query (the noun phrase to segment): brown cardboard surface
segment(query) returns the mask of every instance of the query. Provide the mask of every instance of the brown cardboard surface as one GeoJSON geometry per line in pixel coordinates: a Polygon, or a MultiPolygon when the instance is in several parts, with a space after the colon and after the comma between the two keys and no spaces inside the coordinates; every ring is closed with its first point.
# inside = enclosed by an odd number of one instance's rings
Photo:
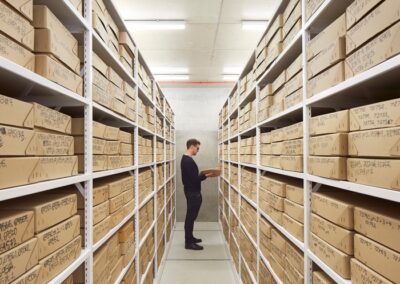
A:
{"type": "Polygon", "coordinates": [[[272,154],[275,155],[281,155],[282,153],[282,146],[283,142],[273,142],[271,145],[272,154]]]}
{"type": "Polygon", "coordinates": [[[120,129],[116,127],[106,126],[104,133],[104,137],[103,138],[107,140],[118,140],[119,130],[120,129]]]}
{"type": "Polygon", "coordinates": [[[104,76],[107,76],[107,72],[108,68],[107,64],[94,52],[92,54],[92,66],[104,76]]]}
{"type": "Polygon", "coordinates": [[[119,141],[123,143],[129,144],[133,144],[134,142],[134,134],[132,133],[127,132],[120,130],[118,138],[119,141]]]}
{"type": "Polygon", "coordinates": [[[106,243],[93,253],[93,276],[94,282],[98,283],[102,278],[104,271],[108,276],[109,268],[107,264],[107,259],[108,243],[106,243]]]}
{"type": "Polygon", "coordinates": [[[368,13],[372,10],[372,8],[378,4],[380,2],[382,2],[382,0],[357,0],[353,2],[346,8],[346,25],[348,30],[356,23],[368,13]]]}
{"type": "Polygon", "coordinates": [[[284,212],[289,216],[298,222],[303,223],[304,223],[304,208],[303,206],[289,200],[290,199],[285,199],[284,202],[284,212]]]}
{"type": "Polygon", "coordinates": [[[346,36],[346,54],[349,54],[356,49],[373,37],[393,24],[400,20],[400,3],[395,0],[385,0],[375,8],[367,15],[357,23],[353,27],[347,31],[346,36]]]}
{"type": "Polygon", "coordinates": [[[352,54],[347,57],[345,61],[345,78],[348,79],[360,73],[365,71],[378,64],[392,57],[400,52],[400,39],[399,35],[400,29],[400,22],[398,22],[360,48],[352,54]]]}
{"type": "Polygon", "coordinates": [[[300,284],[304,283],[304,279],[303,274],[304,267],[301,272],[296,269],[288,260],[288,258],[286,258],[285,267],[285,275],[287,280],[289,280],[288,283],[299,284],[300,284]]]}
{"type": "Polygon", "coordinates": [[[300,274],[304,274],[304,255],[302,251],[301,251],[294,245],[291,242],[287,242],[285,249],[285,252],[287,260],[300,274]]]}
{"type": "Polygon", "coordinates": [[[13,199],[2,205],[1,209],[13,210],[14,209],[33,210],[35,213],[35,233],[40,232],[72,216],[77,213],[77,198],[76,194],[61,194],[53,193],[49,194],[43,193],[45,194],[34,195],[20,199],[13,199]]]}
{"type": "Polygon", "coordinates": [[[347,174],[347,166],[346,162],[347,158],[341,157],[331,157],[313,156],[309,156],[308,161],[308,170],[309,174],[327,178],[341,180],[346,180],[347,174]]]}
{"type": "Polygon", "coordinates": [[[286,94],[291,94],[302,88],[303,84],[303,72],[301,71],[298,73],[292,78],[288,81],[285,83],[286,94]]]}
{"type": "Polygon", "coordinates": [[[400,216],[398,210],[396,210],[396,205],[390,202],[376,203],[360,206],[356,206],[354,209],[354,229],[359,233],[388,247],[399,252],[400,252],[400,246],[398,240],[398,236],[400,229],[400,216]]]}
{"type": "Polygon", "coordinates": [[[350,279],[351,274],[350,273],[350,261],[351,257],[348,255],[340,251],[335,248],[311,233],[310,236],[310,248],[313,253],[323,261],[327,265],[342,277],[345,279],[350,279]]]}
{"type": "Polygon", "coordinates": [[[122,79],[114,69],[110,67],[108,67],[107,73],[107,77],[110,81],[111,82],[116,86],[121,89],[123,88],[123,81],[122,79]]]}
{"type": "Polygon", "coordinates": [[[93,223],[94,225],[97,224],[106,218],[110,215],[110,208],[109,210],[110,205],[110,201],[108,200],[104,201],[104,202],[97,205],[93,207],[93,223]]]}
{"type": "Polygon", "coordinates": [[[1,211],[0,226],[0,254],[1,254],[13,248],[30,239],[34,236],[34,211],[1,211]]]}
{"type": "Polygon", "coordinates": [[[80,234],[80,218],[77,214],[65,221],[60,223],[55,226],[48,229],[40,233],[36,236],[38,240],[38,254],[39,260],[51,254],[57,250],[63,247],[72,240],[80,234]]]}
{"type": "Polygon", "coordinates": [[[33,128],[34,124],[34,114],[33,105],[16,99],[0,95],[0,123],[2,124],[20,127],[29,128],[33,128]]]}
{"type": "Polygon", "coordinates": [[[35,58],[35,72],[44,77],[72,91],[81,96],[83,95],[83,82],[82,78],[49,56],[47,55],[39,55],[37,54],[35,58]]]}
{"type": "Polygon", "coordinates": [[[307,84],[307,96],[310,97],[334,86],[345,80],[345,68],[344,63],[345,62],[341,61],[309,80],[307,84]]]}
{"type": "Polygon", "coordinates": [[[351,277],[352,283],[357,284],[371,283],[382,284],[389,284],[393,283],[371,269],[367,266],[365,265],[361,262],[354,258],[352,258],[351,261],[351,277]]]}
{"type": "Polygon", "coordinates": [[[284,109],[288,109],[288,108],[292,107],[301,103],[303,99],[303,88],[300,88],[300,89],[291,94],[287,95],[284,99],[284,109]]]}
{"type": "Polygon", "coordinates": [[[302,60],[302,54],[300,54],[289,66],[286,70],[286,78],[288,82],[292,77],[293,77],[301,70],[302,70],[303,61],[302,60]]]}
{"type": "Polygon", "coordinates": [[[122,221],[125,216],[125,212],[124,208],[121,208],[115,212],[114,213],[110,215],[111,219],[111,228],[112,228],[118,225],[122,221]]]}
{"type": "Polygon", "coordinates": [[[315,56],[324,49],[328,46],[336,39],[345,35],[346,31],[346,18],[344,13],[335,20],[327,27],[316,36],[308,43],[307,50],[307,59],[309,60],[315,56]]]}
{"type": "Polygon", "coordinates": [[[274,256],[271,255],[269,260],[272,268],[277,275],[279,279],[281,279],[282,282],[284,278],[284,269],[277,261],[274,256]]]}
{"type": "Polygon", "coordinates": [[[72,263],[76,259],[80,256],[81,250],[81,236],[78,236],[73,240],[50,255],[39,262],[41,268],[39,274],[39,283],[46,283],[60,273],[72,263]]]}
{"type": "Polygon", "coordinates": [[[108,231],[112,228],[110,223],[111,221],[111,217],[108,217],[99,223],[93,226],[93,242],[94,244],[107,234],[108,231]]]}
{"type": "Polygon", "coordinates": [[[64,157],[47,157],[15,158],[0,158],[0,163],[2,166],[0,169],[0,188],[4,188],[38,182],[53,179],[76,175],[77,175],[77,156],[68,156],[64,157]]]}
{"type": "Polygon", "coordinates": [[[94,85],[100,88],[101,90],[106,91],[108,92],[108,88],[109,82],[107,78],[104,76],[107,76],[103,74],[94,68],[92,68],[93,85],[94,85]]]}
{"type": "Polygon", "coordinates": [[[281,211],[282,213],[284,210],[284,198],[278,196],[270,192],[267,192],[268,201],[271,206],[277,210],[281,211]]]}
{"type": "Polygon", "coordinates": [[[103,90],[96,85],[93,84],[92,87],[92,100],[109,109],[113,108],[112,107],[113,97],[107,91],[103,90]]]}
{"type": "Polygon", "coordinates": [[[283,154],[280,158],[281,167],[283,170],[299,172],[303,172],[303,156],[283,156],[283,154]]]}
{"type": "Polygon", "coordinates": [[[323,115],[312,117],[310,121],[310,135],[312,136],[317,135],[334,133],[341,132],[349,132],[349,110],[342,110],[344,111],[335,112],[323,115]]]}
{"type": "Polygon", "coordinates": [[[287,5],[282,15],[283,17],[283,22],[285,23],[287,22],[289,18],[292,14],[295,8],[297,8],[299,1],[297,0],[291,0],[287,5]]]}
{"type": "Polygon", "coordinates": [[[291,1],[287,7],[288,8],[291,4],[292,3],[296,3],[295,6],[288,17],[287,17],[285,21],[285,14],[287,13],[288,9],[284,9],[286,10],[285,11],[283,15],[285,23],[283,27],[283,33],[284,37],[288,34],[295,24],[301,17],[301,1],[291,1]]]}
{"type": "Polygon", "coordinates": [[[312,283],[315,284],[335,284],[336,282],[331,279],[326,273],[321,270],[319,271],[313,271],[312,283]]]}
{"type": "Polygon", "coordinates": [[[34,73],[35,67],[35,57],[33,53],[21,45],[15,42],[6,36],[0,33],[0,55],[5,58],[12,61],[21,66],[26,68],[34,73]]]}
{"type": "Polygon", "coordinates": [[[114,155],[119,154],[120,141],[106,141],[104,150],[104,154],[109,155],[114,155]]]}
{"type": "Polygon", "coordinates": [[[310,20],[308,19],[317,11],[320,6],[324,1],[322,0],[307,0],[306,3],[306,9],[305,13],[306,15],[306,20],[310,20]]]}
{"type": "Polygon", "coordinates": [[[280,28],[283,27],[283,16],[280,12],[280,14],[278,14],[274,21],[271,25],[265,36],[265,43],[268,44],[269,44],[273,37],[280,28]]]}
{"type": "Polygon", "coordinates": [[[12,284],[33,284],[37,283],[38,278],[40,270],[40,265],[37,265],[31,269],[27,272],[11,283],[12,284]]]}
{"type": "Polygon", "coordinates": [[[131,39],[130,38],[129,34],[126,32],[121,32],[120,30],[119,35],[119,43],[125,46],[130,53],[132,57],[134,56],[135,52],[135,46],[131,39]]]}
{"type": "Polygon", "coordinates": [[[364,264],[383,276],[387,278],[387,279],[396,283],[400,283],[400,275],[398,272],[398,268],[400,264],[400,253],[394,251],[357,233],[354,238],[354,256],[360,261],[364,264]]]}
{"type": "Polygon", "coordinates": [[[33,5],[33,26],[37,29],[48,29],[54,31],[58,35],[62,35],[64,45],[68,46],[70,51],[76,56],[78,56],[78,43],[76,39],[61,22],[52,12],[47,6],[43,5],[33,5]]]}
{"type": "Polygon", "coordinates": [[[46,53],[51,54],[67,66],[74,72],[79,75],[80,71],[80,61],[77,52],[77,46],[79,42],[75,41],[74,45],[69,45],[65,43],[64,39],[69,36],[65,32],[51,29],[35,29],[34,45],[34,49],[35,53],[46,53]]]}
{"type": "Polygon", "coordinates": [[[28,271],[38,263],[38,258],[37,239],[33,238],[28,241],[0,255],[0,269],[2,272],[0,279],[1,283],[9,283],[16,279],[21,275],[28,271]]]}
{"type": "Polygon", "coordinates": [[[292,156],[296,156],[303,155],[303,139],[294,139],[296,140],[292,140],[284,141],[282,143],[282,149],[281,153],[284,155],[292,156]]]}
{"type": "Polygon", "coordinates": [[[400,127],[393,127],[395,128],[390,128],[370,130],[349,133],[349,155],[352,156],[375,157],[400,157],[400,127]],[[377,144],[380,147],[376,147],[377,144]]]}
{"type": "Polygon", "coordinates": [[[347,156],[348,152],[348,137],[347,133],[338,133],[336,134],[332,134],[324,135],[320,136],[310,137],[309,144],[309,155],[332,156],[347,156]]]}
{"type": "Polygon", "coordinates": [[[346,54],[345,37],[340,37],[335,39],[327,46],[322,50],[312,59],[308,62],[307,67],[307,78],[309,79],[317,75],[327,68],[337,63],[345,58],[346,54]]]}
{"type": "Polygon", "coordinates": [[[400,104],[400,99],[394,99],[355,108],[349,109],[350,125],[350,131],[354,131],[372,129],[389,127],[400,126],[400,114],[398,111],[400,104]]]}
{"type": "MultiPolygon", "coordinates": [[[[5,34],[23,45],[27,48],[32,51],[34,46],[34,28],[26,18],[13,9],[3,2],[0,2],[0,12],[2,16],[0,18],[0,30],[5,34]]],[[[16,3],[15,1],[12,2],[16,3]]]]}
{"type": "Polygon", "coordinates": [[[312,214],[310,224],[311,232],[320,238],[341,251],[349,255],[353,255],[353,242],[354,232],[345,229],[332,223],[329,221],[315,214],[312,214]]]}
{"type": "MultiPolygon", "coordinates": [[[[104,15],[100,15],[102,14],[95,11],[93,11],[92,14],[92,24],[93,28],[97,33],[102,40],[105,41],[107,40],[107,31],[104,25],[104,15]]],[[[94,7],[97,5],[93,5],[94,7]]]]}
{"type": "Polygon", "coordinates": [[[286,179],[281,176],[276,175],[270,175],[266,176],[261,176],[260,181],[260,187],[270,191],[276,195],[283,197],[287,196],[286,195],[285,193],[286,187],[286,179]]]}
{"type": "Polygon", "coordinates": [[[297,180],[295,181],[291,181],[290,183],[286,184],[286,198],[291,201],[301,205],[303,205],[303,201],[304,197],[303,194],[303,184],[301,180],[297,180]]]}
{"type": "Polygon", "coordinates": [[[83,9],[82,4],[83,6],[83,0],[69,0],[73,5],[79,13],[81,15],[83,15],[83,9]]]}
{"type": "Polygon", "coordinates": [[[300,31],[302,27],[302,23],[301,19],[298,19],[297,21],[290,30],[285,36],[284,40],[283,41],[283,49],[287,48],[291,43],[295,37],[300,31]]]}
{"type": "Polygon", "coordinates": [[[71,134],[71,117],[67,115],[39,104],[33,102],[34,120],[34,126],[40,128],[46,129],[58,132],[67,134],[71,134]]]}
{"type": "Polygon", "coordinates": [[[116,196],[108,200],[110,201],[109,206],[110,214],[111,214],[120,209],[124,204],[124,195],[122,194],[120,194],[116,196]]]}
{"type": "MultiPolygon", "coordinates": [[[[102,155],[93,155],[93,171],[102,171],[107,170],[108,166],[108,156],[102,155]]],[[[82,167],[79,171],[79,172],[83,172],[83,156],[78,156],[82,161],[82,167]]]]}
{"type": "Polygon", "coordinates": [[[353,182],[368,185],[396,190],[400,190],[400,160],[382,159],[365,159],[349,158],[347,161],[347,180],[353,182]]]}
{"type": "Polygon", "coordinates": [[[115,98],[113,98],[112,102],[112,106],[111,109],[118,114],[122,115],[124,116],[126,111],[126,107],[125,103],[115,98]]]}
{"type": "Polygon", "coordinates": [[[93,206],[95,206],[108,200],[109,195],[108,192],[108,185],[94,185],[93,188],[93,206]]]}
{"type": "Polygon", "coordinates": [[[110,279],[110,283],[114,283],[117,279],[123,268],[123,259],[121,256],[118,260],[118,261],[114,267],[112,269],[111,267],[110,275],[111,275],[110,279]]]}
{"type": "Polygon", "coordinates": [[[311,200],[311,206],[312,212],[346,229],[351,230],[354,228],[354,206],[353,204],[356,196],[350,194],[344,195],[344,193],[349,193],[335,190],[337,189],[331,188],[327,188],[325,191],[312,193],[311,200]]]}
{"type": "Polygon", "coordinates": [[[263,155],[272,155],[272,144],[261,144],[260,147],[260,154],[263,155]]]}
{"type": "Polygon", "coordinates": [[[284,69],[279,76],[273,81],[271,86],[271,90],[273,94],[277,92],[284,84],[286,81],[286,73],[284,69]]]}
{"type": "Polygon", "coordinates": [[[285,139],[284,134],[285,134],[283,130],[284,129],[275,129],[277,130],[272,130],[271,133],[271,142],[276,142],[283,141],[285,139]]]}
{"type": "Polygon", "coordinates": [[[122,155],[133,155],[134,151],[133,150],[134,145],[132,144],[121,143],[120,145],[120,149],[119,154],[122,155]]]}
{"type": "Polygon", "coordinates": [[[298,222],[286,214],[283,214],[283,226],[289,233],[302,242],[304,241],[304,227],[302,223],[298,222]]]}
{"type": "Polygon", "coordinates": [[[21,14],[26,17],[29,21],[32,21],[33,15],[33,0],[5,0],[5,2],[6,2],[19,12],[21,14]]]}

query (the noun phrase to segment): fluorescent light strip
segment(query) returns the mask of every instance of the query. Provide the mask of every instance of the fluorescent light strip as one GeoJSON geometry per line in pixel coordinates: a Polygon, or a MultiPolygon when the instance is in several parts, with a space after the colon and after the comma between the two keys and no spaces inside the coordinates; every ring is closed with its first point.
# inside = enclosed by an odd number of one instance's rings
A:
{"type": "Polygon", "coordinates": [[[264,21],[248,20],[242,20],[242,30],[247,30],[262,31],[266,29],[268,21],[264,21]]]}
{"type": "Polygon", "coordinates": [[[137,30],[182,30],[186,28],[186,25],[185,21],[181,20],[125,20],[126,24],[128,28],[134,31],[137,30]]]}
{"type": "Polygon", "coordinates": [[[224,67],[223,72],[224,75],[234,75],[238,74],[238,76],[241,72],[243,68],[241,67],[224,67]]]}

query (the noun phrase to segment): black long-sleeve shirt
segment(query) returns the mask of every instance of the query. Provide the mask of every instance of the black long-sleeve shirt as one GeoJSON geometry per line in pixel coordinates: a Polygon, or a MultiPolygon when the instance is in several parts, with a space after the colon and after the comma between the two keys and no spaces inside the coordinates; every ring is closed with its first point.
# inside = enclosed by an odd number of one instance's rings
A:
{"type": "Polygon", "coordinates": [[[181,164],[182,182],[184,186],[184,190],[190,192],[200,192],[201,190],[201,182],[206,179],[206,175],[199,175],[199,170],[197,165],[193,159],[193,158],[187,155],[183,155],[181,160],[181,164]]]}

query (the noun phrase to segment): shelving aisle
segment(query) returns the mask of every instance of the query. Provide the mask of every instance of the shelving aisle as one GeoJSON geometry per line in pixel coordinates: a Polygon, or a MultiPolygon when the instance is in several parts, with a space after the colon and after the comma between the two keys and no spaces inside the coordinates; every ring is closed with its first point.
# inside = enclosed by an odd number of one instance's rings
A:
{"type": "Polygon", "coordinates": [[[349,1],[333,0],[309,1],[283,0],[277,10],[220,112],[219,137],[219,157],[222,173],[219,182],[219,219],[237,271],[243,283],[399,283],[400,275],[388,267],[398,267],[399,247],[386,236],[400,239],[399,223],[400,197],[398,175],[400,171],[399,154],[393,147],[399,138],[400,86],[397,79],[400,73],[400,51],[394,41],[399,39],[399,16],[390,17],[391,11],[399,9],[399,1],[375,1],[368,4],[364,0],[349,1]]]}
{"type": "Polygon", "coordinates": [[[42,283],[153,283],[175,223],[175,196],[176,168],[174,114],[162,91],[129,33],[113,1],[37,0],[20,2],[7,0],[0,3],[2,18],[0,66],[0,237],[0,283],[31,282],[42,283]]]}
{"type": "Polygon", "coordinates": [[[191,283],[195,284],[206,283],[214,283],[229,284],[240,283],[234,271],[232,259],[230,258],[228,249],[223,239],[221,228],[217,222],[195,222],[194,235],[203,240],[204,251],[192,251],[184,249],[184,231],[182,222],[177,222],[175,226],[171,243],[167,251],[165,258],[162,263],[159,276],[156,283],[165,284],[178,284],[191,283]]]}

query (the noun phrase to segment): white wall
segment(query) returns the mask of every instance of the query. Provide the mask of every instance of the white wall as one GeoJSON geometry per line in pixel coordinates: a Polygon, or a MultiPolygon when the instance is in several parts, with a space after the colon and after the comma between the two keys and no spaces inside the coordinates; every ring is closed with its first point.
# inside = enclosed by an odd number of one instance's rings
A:
{"type": "MultiPolygon", "coordinates": [[[[186,87],[182,88],[162,87],[163,91],[169,102],[175,114],[177,158],[177,221],[184,221],[186,210],[186,200],[183,193],[183,188],[181,180],[180,163],[181,157],[186,149],[186,141],[190,138],[195,138],[201,141],[201,147],[198,155],[194,158],[200,169],[218,166],[218,142],[217,138],[219,116],[218,116],[223,104],[231,91],[231,87],[200,87],[194,88],[186,87]]],[[[203,204],[199,214],[198,221],[218,221],[218,187],[217,178],[210,178],[202,183],[203,204]]]]}

